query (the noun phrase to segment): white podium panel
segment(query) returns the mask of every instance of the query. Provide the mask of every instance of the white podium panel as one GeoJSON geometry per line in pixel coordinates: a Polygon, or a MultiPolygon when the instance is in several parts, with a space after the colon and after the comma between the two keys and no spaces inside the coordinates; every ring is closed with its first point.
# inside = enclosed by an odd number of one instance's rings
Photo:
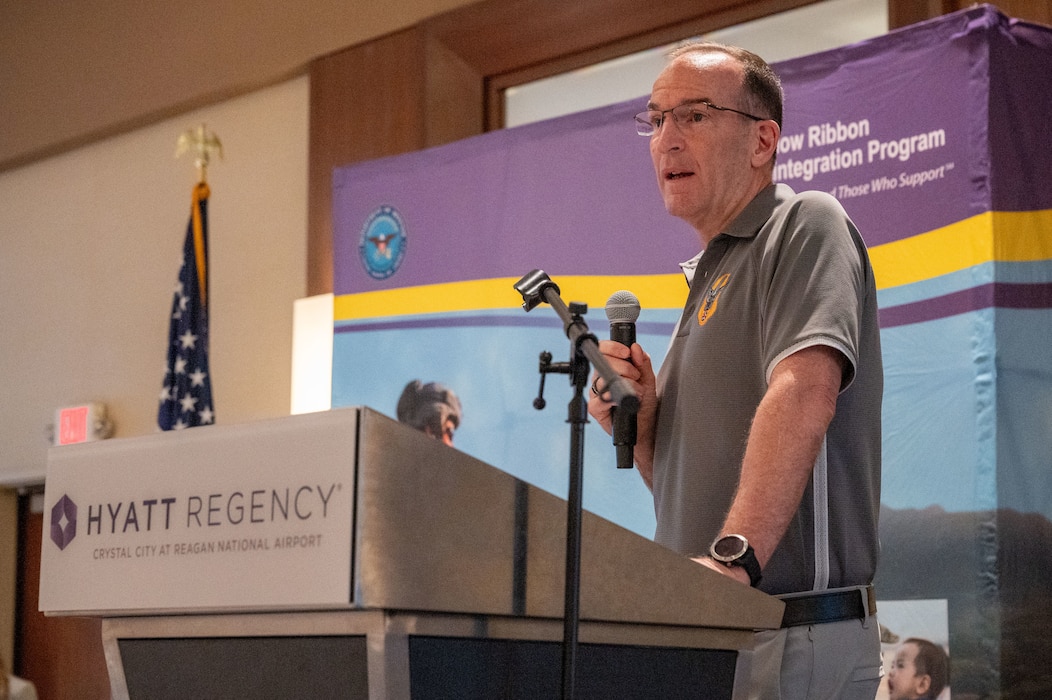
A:
{"type": "Polygon", "coordinates": [[[232,426],[209,426],[142,437],[51,448],[48,459],[41,565],[40,610],[49,614],[121,614],[349,607],[358,409],[346,409],[232,426]]]}

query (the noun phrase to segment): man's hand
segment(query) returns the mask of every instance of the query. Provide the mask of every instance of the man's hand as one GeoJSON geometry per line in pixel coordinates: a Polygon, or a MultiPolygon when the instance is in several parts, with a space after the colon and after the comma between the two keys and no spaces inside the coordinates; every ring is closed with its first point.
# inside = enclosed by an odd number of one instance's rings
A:
{"type": "Polygon", "coordinates": [[[748,573],[743,567],[737,566],[727,566],[718,562],[706,556],[692,558],[692,560],[719,573],[735,580],[747,586],[751,586],[751,581],[748,573]]]}
{"type": "MultiPolygon", "coordinates": [[[[656,379],[649,356],[637,342],[630,348],[615,341],[601,340],[598,346],[613,370],[630,383],[639,398],[640,406],[637,416],[637,441],[634,453],[635,462],[647,486],[651,487],[652,481],[654,442],[654,431],[657,410],[656,379]]],[[[610,394],[603,391],[603,379],[593,374],[593,385],[601,389],[598,395],[592,392],[588,404],[589,413],[609,435],[612,429],[610,394]]]]}

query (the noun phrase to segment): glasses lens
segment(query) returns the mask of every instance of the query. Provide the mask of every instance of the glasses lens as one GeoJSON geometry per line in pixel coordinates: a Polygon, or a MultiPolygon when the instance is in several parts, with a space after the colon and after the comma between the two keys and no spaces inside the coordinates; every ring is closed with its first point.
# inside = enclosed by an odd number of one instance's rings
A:
{"type": "Polygon", "coordinates": [[[660,119],[659,113],[651,111],[652,112],[644,112],[637,114],[634,118],[637,134],[644,136],[650,136],[654,134],[655,130],[655,121],[660,119]]]}
{"type": "Polygon", "coordinates": [[[698,124],[705,120],[709,115],[707,103],[695,103],[682,105],[674,109],[672,113],[677,123],[682,126],[689,126],[698,124]]]}

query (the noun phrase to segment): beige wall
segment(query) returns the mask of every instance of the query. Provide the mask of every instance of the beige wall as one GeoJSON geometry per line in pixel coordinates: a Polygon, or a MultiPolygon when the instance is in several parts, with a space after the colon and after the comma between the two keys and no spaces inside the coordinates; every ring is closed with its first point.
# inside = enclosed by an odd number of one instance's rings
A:
{"type": "Polygon", "coordinates": [[[96,400],[107,404],[119,438],[152,432],[163,373],[169,312],[196,175],[191,156],[174,159],[176,141],[182,132],[204,122],[222,138],[224,155],[210,166],[211,356],[217,423],[232,423],[289,413],[292,301],[305,295],[308,78],[302,77],[0,174],[0,242],[0,374],[3,378],[3,399],[0,403],[0,483],[42,479],[46,464],[46,429],[56,408],[96,400]]]}

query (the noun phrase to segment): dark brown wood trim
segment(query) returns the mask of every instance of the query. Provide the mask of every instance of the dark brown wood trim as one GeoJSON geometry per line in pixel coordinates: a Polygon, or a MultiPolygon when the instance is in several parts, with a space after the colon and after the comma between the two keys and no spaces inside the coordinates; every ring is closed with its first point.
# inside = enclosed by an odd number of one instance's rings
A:
{"type": "MultiPolygon", "coordinates": [[[[896,29],[971,7],[976,4],[973,0],[888,0],[889,29],[896,29]]],[[[1007,16],[1031,22],[1052,26],[1052,3],[1047,0],[1000,0],[993,4],[1007,16]]]]}

